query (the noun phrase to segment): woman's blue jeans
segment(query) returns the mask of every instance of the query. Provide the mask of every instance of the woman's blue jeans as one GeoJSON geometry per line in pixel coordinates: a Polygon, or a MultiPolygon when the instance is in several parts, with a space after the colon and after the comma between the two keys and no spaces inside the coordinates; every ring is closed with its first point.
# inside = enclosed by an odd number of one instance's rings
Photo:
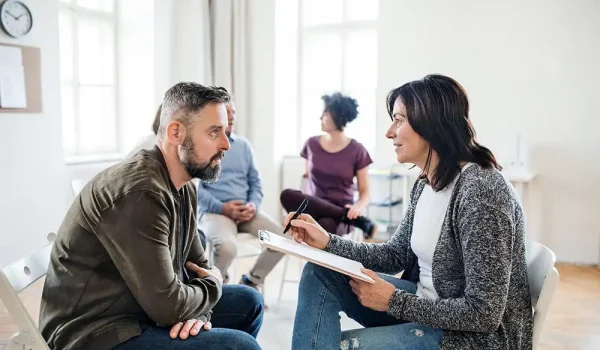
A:
{"type": "MultiPolygon", "coordinates": [[[[408,323],[397,319],[385,312],[379,312],[362,306],[349,285],[350,277],[311,263],[307,263],[304,268],[299,288],[299,298],[295,318],[292,345],[293,350],[314,349],[410,349],[414,350],[437,349],[444,334],[443,330],[414,323],[408,323]],[[340,322],[340,310],[366,328],[346,331],[342,332],[340,322]]],[[[416,293],[416,285],[409,281],[403,280],[386,275],[379,275],[383,278],[397,287],[411,293],[416,293]]]]}

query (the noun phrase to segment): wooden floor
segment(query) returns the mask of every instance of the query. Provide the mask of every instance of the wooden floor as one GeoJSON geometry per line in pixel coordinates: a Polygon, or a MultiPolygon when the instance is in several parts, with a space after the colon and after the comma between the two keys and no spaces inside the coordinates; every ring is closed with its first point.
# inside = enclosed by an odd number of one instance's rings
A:
{"type": "MultiPolygon", "coordinates": [[[[560,274],[560,281],[545,326],[539,349],[557,350],[562,349],[585,350],[600,350],[600,268],[562,264],[556,264],[560,274]]],[[[38,282],[21,295],[23,300],[29,311],[37,321],[42,283],[38,282]]],[[[0,350],[1,350],[9,337],[16,329],[3,305],[0,302],[0,350]]],[[[279,278],[274,272],[273,280],[279,278]]]]}

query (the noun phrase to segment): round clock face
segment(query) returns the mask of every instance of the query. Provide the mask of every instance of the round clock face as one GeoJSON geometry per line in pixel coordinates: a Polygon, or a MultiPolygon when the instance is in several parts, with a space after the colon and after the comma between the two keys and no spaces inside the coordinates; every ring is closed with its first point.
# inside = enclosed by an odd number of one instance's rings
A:
{"type": "Polygon", "coordinates": [[[2,29],[9,35],[16,38],[26,34],[32,29],[32,15],[26,5],[21,2],[12,0],[8,0],[0,5],[0,24],[2,25],[2,29]]]}

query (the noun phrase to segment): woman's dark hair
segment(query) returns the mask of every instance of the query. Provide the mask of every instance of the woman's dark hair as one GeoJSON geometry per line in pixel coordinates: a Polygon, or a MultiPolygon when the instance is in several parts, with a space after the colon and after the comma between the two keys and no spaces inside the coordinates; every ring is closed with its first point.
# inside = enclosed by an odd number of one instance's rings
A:
{"type": "Polygon", "coordinates": [[[396,99],[400,98],[406,109],[406,118],[411,127],[430,145],[427,160],[419,178],[427,180],[433,150],[439,155],[439,163],[434,171],[430,184],[435,191],[443,190],[460,173],[460,162],[472,162],[486,168],[501,168],[492,152],[487,148],[476,142],[476,134],[469,117],[469,103],[466,92],[458,82],[448,76],[437,75],[428,75],[422,79],[407,83],[389,92],[387,99],[387,110],[393,120],[393,107],[396,99]]]}
{"type": "Polygon", "coordinates": [[[356,100],[350,97],[345,96],[338,92],[331,95],[325,95],[321,97],[325,104],[324,111],[330,113],[332,117],[337,129],[341,131],[347,124],[357,118],[358,114],[358,104],[356,100]]]}
{"type": "Polygon", "coordinates": [[[160,104],[156,112],[155,117],[155,118],[152,125],[152,129],[155,135],[157,136],[160,125],[160,119],[162,108],[162,104],[160,104]]]}

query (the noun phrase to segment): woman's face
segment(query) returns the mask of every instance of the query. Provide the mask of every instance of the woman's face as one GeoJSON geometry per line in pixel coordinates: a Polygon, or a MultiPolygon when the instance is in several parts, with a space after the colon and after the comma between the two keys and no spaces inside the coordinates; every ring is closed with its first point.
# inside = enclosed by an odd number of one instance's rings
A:
{"type": "Polygon", "coordinates": [[[333,117],[329,112],[325,111],[320,118],[321,122],[321,130],[325,132],[331,132],[337,130],[337,128],[333,119],[333,117]]]}
{"type": "Polygon", "coordinates": [[[416,165],[422,169],[426,161],[428,153],[429,145],[412,127],[407,120],[407,116],[406,109],[399,97],[394,103],[392,115],[393,121],[386,134],[386,138],[393,140],[393,142],[397,156],[398,163],[411,163],[416,165]]]}

